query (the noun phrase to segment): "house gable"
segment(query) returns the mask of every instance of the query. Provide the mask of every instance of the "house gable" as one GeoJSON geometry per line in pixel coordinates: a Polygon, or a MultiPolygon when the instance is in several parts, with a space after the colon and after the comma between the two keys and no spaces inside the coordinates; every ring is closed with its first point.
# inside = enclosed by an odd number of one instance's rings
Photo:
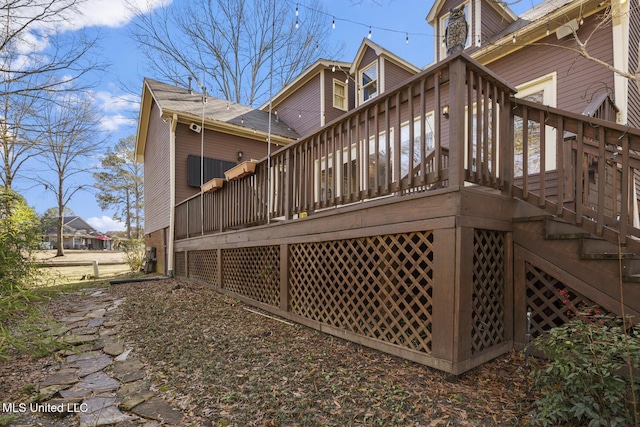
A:
{"type": "Polygon", "coordinates": [[[420,68],[415,66],[365,37],[357,53],[349,71],[355,80],[355,105],[357,106],[362,104],[368,100],[383,93],[390,88],[396,86],[411,76],[420,72],[420,68]]]}

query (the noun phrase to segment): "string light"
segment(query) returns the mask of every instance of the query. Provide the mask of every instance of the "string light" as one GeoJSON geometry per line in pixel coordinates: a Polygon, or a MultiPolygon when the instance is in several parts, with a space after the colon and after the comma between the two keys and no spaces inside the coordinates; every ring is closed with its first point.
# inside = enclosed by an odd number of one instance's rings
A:
{"type": "Polygon", "coordinates": [[[335,72],[336,69],[335,64],[332,66],[332,72],[335,72]]]}
{"type": "Polygon", "coordinates": [[[547,24],[546,31],[546,32],[547,37],[550,33],[550,28],[548,22],[547,24]]]}
{"type": "Polygon", "coordinates": [[[334,30],[336,27],[336,21],[341,21],[370,28],[367,36],[370,40],[372,37],[372,32],[373,28],[383,31],[395,33],[405,34],[405,43],[408,44],[409,36],[418,36],[433,37],[433,34],[414,32],[409,33],[404,30],[374,26],[369,24],[349,19],[339,17],[311,7],[297,3],[295,8],[296,24],[296,28],[299,28],[299,22],[298,18],[299,14],[299,7],[303,7],[313,12],[327,17],[331,17],[331,25],[334,30]]]}
{"type": "Polygon", "coordinates": [[[512,37],[512,43],[514,43],[515,45],[516,41],[516,37],[515,32],[512,37]]]}
{"type": "Polygon", "coordinates": [[[300,119],[302,116],[301,111],[299,111],[298,118],[300,119]]]}

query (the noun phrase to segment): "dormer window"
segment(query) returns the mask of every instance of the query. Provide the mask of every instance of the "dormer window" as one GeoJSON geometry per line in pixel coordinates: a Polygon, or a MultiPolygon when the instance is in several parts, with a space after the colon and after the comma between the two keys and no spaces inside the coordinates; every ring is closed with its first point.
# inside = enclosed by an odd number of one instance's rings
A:
{"type": "Polygon", "coordinates": [[[375,97],[379,94],[378,89],[378,65],[376,61],[360,71],[360,98],[361,102],[365,102],[370,99],[375,97]]]}
{"type": "MultiPolygon", "coordinates": [[[[464,15],[468,25],[468,33],[465,46],[465,49],[469,48],[472,44],[473,34],[472,30],[473,26],[472,9],[470,5],[470,1],[466,1],[455,6],[456,9],[461,6],[464,6],[464,15]]],[[[444,35],[448,24],[450,13],[447,11],[445,15],[441,16],[439,21],[440,47],[439,51],[440,53],[440,59],[444,59],[446,56],[447,48],[445,43],[445,39],[444,35]]]]}

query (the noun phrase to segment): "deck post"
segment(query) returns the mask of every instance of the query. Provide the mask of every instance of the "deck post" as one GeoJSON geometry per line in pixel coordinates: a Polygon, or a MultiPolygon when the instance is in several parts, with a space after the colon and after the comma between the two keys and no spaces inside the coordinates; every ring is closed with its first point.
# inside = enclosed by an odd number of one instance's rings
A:
{"type": "Polygon", "coordinates": [[[454,314],[455,312],[454,320],[455,324],[454,333],[455,340],[453,354],[454,367],[458,364],[466,362],[471,359],[472,349],[472,329],[473,293],[473,263],[474,241],[474,229],[470,227],[457,227],[455,239],[456,243],[455,270],[457,273],[455,277],[454,286],[456,296],[454,314]]]}
{"type": "Polygon", "coordinates": [[[501,165],[501,175],[500,180],[502,193],[508,196],[513,196],[514,166],[514,115],[511,106],[511,94],[504,91],[502,93],[502,103],[500,111],[499,137],[500,145],[500,154],[499,165],[501,165]]]}
{"type": "Polygon", "coordinates": [[[455,271],[456,249],[456,228],[434,229],[434,265],[438,266],[434,269],[433,286],[432,317],[432,356],[453,364],[453,353],[456,339],[455,330],[455,302],[456,294],[454,284],[456,275],[455,271]]]}
{"type": "Polygon", "coordinates": [[[289,244],[281,244],[280,249],[280,309],[287,312],[289,311],[289,244]]]}
{"type": "Polygon", "coordinates": [[[449,100],[450,104],[449,113],[449,138],[450,142],[449,151],[449,187],[464,186],[464,152],[465,130],[465,109],[466,65],[460,56],[452,61],[449,66],[449,74],[450,78],[449,91],[449,100]]]}

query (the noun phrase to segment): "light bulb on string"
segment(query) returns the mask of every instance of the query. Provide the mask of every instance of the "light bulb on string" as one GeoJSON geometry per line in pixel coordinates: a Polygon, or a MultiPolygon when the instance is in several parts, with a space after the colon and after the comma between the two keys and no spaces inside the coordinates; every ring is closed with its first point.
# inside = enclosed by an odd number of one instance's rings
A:
{"type": "Polygon", "coordinates": [[[299,118],[303,117],[302,116],[301,112],[300,110],[298,117],[299,118]]]}
{"type": "Polygon", "coordinates": [[[336,28],[335,19],[336,18],[333,18],[332,23],[332,28],[334,29],[336,28]]]}
{"type": "Polygon", "coordinates": [[[335,72],[336,69],[335,64],[332,66],[332,72],[335,72]]]}
{"type": "Polygon", "coordinates": [[[513,34],[512,39],[512,43],[514,43],[515,45],[516,41],[516,36],[517,35],[513,34]]]}
{"type": "Polygon", "coordinates": [[[295,14],[296,18],[297,17],[299,16],[299,12],[298,5],[296,5],[295,14]]]}
{"type": "Polygon", "coordinates": [[[299,27],[299,22],[297,18],[296,17],[295,28],[298,29],[299,27]]]}
{"type": "Polygon", "coordinates": [[[406,35],[405,42],[408,46],[409,43],[409,39],[408,32],[406,35]]]}
{"type": "Polygon", "coordinates": [[[372,37],[372,30],[370,26],[368,34],[368,39],[371,39],[372,37]]]}

